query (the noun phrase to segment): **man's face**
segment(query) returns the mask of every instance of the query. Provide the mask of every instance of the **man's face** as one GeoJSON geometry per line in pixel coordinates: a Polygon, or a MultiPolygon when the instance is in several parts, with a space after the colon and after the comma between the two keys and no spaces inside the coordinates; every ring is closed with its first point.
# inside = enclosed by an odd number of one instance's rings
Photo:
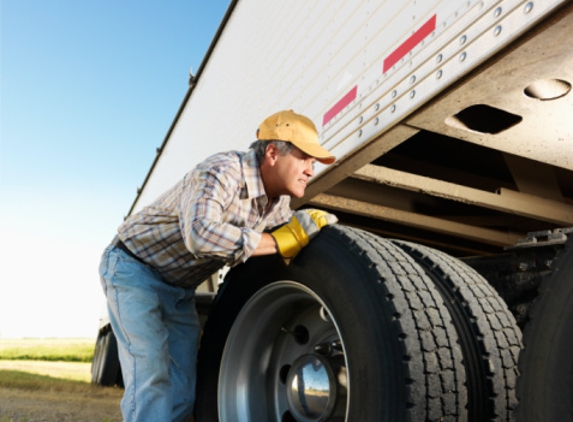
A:
{"type": "Polygon", "coordinates": [[[263,172],[263,177],[267,194],[271,197],[283,195],[290,195],[299,198],[304,195],[305,189],[309,180],[314,174],[313,166],[316,161],[314,157],[309,156],[295,147],[289,154],[281,155],[277,150],[276,154],[271,154],[271,158],[269,162],[271,163],[270,170],[266,175],[263,172]]]}

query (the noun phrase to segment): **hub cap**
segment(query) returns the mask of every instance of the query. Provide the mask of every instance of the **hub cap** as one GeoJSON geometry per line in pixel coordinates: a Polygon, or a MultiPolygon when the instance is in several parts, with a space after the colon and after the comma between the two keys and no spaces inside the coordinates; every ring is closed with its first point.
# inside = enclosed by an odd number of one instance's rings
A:
{"type": "Polygon", "coordinates": [[[305,355],[297,359],[289,371],[286,384],[287,388],[287,398],[290,410],[297,421],[311,422],[326,420],[331,413],[334,407],[337,387],[334,375],[332,370],[325,358],[315,355],[305,355]]]}
{"type": "Polygon", "coordinates": [[[218,388],[218,409],[220,422],[233,422],[239,420],[254,422],[315,422],[330,421],[342,422],[347,420],[347,406],[350,391],[347,379],[347,367],[343,343],[335,320],[330,317],[331,313],[317,295],[301,284],[289,281],[274,282],[260,290],[245,304],[237,317],[229,334],[222,359],[218,388]]]}

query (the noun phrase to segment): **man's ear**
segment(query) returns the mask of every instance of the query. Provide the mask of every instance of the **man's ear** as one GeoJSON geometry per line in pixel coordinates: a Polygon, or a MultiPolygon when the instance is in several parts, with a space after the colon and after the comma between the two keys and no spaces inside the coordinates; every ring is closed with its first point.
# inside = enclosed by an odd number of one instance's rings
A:
{"type": "Polygon", "coordinates": [[[274,166],[279,155],[279,151],[276,145],[272,143],[271,144],[270,141],[265,150],[265,161],[267,161],[269,165],[274,166]]]}

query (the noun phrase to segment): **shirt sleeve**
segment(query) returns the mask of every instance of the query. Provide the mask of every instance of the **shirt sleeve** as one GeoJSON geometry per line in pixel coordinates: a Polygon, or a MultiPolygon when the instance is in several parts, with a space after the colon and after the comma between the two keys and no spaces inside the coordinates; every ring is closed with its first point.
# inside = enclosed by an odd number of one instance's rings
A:
{"type": "Polygon", "coordinates": [[[232,266],[244,261],[253,253],[260,241],[262,235],[254,230],[247,227],[242,219],[240,210],[233,202],[234,195],[238,195],[240,187],[240,170],[229,168],[221,169],[213,168],[203,169],[199,168],[189,174],[184,186],[179,206],[180,228],[185,244],[189,251],[198,258],[219,259],[232,266]]]}

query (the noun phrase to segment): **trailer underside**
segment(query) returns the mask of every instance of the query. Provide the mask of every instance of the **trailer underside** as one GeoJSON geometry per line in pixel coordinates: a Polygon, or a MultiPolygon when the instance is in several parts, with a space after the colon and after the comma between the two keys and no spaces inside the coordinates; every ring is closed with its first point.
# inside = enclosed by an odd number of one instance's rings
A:
{"type": "Polygon", "coordinates": [[[573,7],[570,3],[510,47],[476,69],[447,91],[323,174],[308,187],[306,197],[294,203],[295,207],[309,205],[334,211],[343,224],[363,228],[386,237],[406,239],[438,248],[456,256],[481,255],[496,253],[524,238],[528,232],[573,226],[573,108],[573,96],[570,91],[573,80],[573,7]]]}

